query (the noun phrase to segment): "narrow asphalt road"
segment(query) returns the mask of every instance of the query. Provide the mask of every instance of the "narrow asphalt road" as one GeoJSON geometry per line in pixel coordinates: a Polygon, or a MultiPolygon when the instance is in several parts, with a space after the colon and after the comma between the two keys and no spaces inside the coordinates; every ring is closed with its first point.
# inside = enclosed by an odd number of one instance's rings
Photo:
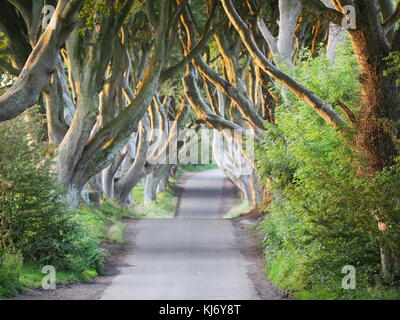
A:
{"type": "Polygon", "coordinates": [[[233,225],[231,221],[222,219],[220,212],[224,179],[223,173],[217,169],[190,174],[185,183],[177,217],[173,219],[143,219],[136,224],[134,235],[135,249],[127,255],[118,275],[114,278],[111,284],[104,292],[101,299],[136,300],[148,299],[157,300],[165,300],[217,299],[221,300],[236,299],[259,299],[251,280],[247,274],[247,266],[248,262],[241,252],[236,239],[233,225]]]}

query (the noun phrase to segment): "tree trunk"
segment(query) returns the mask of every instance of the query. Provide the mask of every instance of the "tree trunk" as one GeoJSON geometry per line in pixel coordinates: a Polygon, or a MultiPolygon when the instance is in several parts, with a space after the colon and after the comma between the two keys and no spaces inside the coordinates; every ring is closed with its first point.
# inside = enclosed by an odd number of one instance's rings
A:
{"type": "Polygon", "coordinates": [[[146,176],[144,186],[144,193],[143,198],[145,206],[146,205],[156,200],[156,194],[158,181],[157,181],[155,172],[152,172],[146,176]]]}
{"type": "Polygon", "coordinates": [[[121,205],[126,206],[131,206],[130,196],[131,192],[135,185],[141,181],[146,175],[145,166],[147,158],[148,143],[147,138],[149,127],[149,122],[148,117],[149,116],[145,115],[141,122],[139,127],[139,131],[138,144],[136,148],[135,157],[134,161],[131,166],[115,183],[115,198],[121,205]]]}
{"type": "MultiPolygon", "coordinates": [[[[357,28],[351,34],[353,47],[360,66],[360,74],[361,93],[360,112],[356,136],[357,145],[365,159],[365,167],[359,169],[360,174],[367,175],[373,175],[394,164],[394,158],[398,153],[394,139],[400,135],[396,123],[399,119],[399,98],[395,75],[384,76],[384,71],[388,68],[386,60],[390,52],[390,46],[384,34],[378,6],[375,2],[369,1],[366,5],[359,5],[357,28]]],[[[399,253],[393,253],[383,245],[381,249],[381,260],[384,279],[388,281],[400,272],[397,264],[399,253]]],[[[378,215],[378,227],[381,232],[386,232],[389,227],[378,215]]]]}
{"type": "Polygon", "coordinates": [[[64,44],[65,39],[67,39],[74,27],[76,15],[84,1],[74,0],[59,0],[54,14],[49,24],[55,28],[49,28],[44,31],[25,64],[23,69],[18,78],[13,85],[4,95],[0,97],[0,121],[5,121],[14,118],[35,104],[38,100],[43,89],[47,84],[50,76],[55,70],[60,47],[64,44]]]}
{"type": "Polygon", "coordinates": [[[265,23],[262,19],[258,19],[258,26],[263,36],[267,42],[276,62],[283,62],[289,66],[292,65],[296,50],[295,33],[302,7],[301,3],[296,0],[279,0],[279,7],[280,17],[278,22],[279,26],[279,33],[277,37],[274,37],[267,27],[265,23]]]}

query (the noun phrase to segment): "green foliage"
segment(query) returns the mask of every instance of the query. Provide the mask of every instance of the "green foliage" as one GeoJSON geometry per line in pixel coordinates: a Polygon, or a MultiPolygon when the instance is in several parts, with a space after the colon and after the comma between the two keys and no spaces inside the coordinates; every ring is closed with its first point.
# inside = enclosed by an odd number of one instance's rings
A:
{"type": "Polygon", "coordinates": [[[162,192],[157,195],[157,200],[149,203],[144,206],[140,209],[138,209],[140,213],[144,215],[145,218],[174,218],[176,214],[178,203],[178,198],[173,194],[173,190],[170,188],[162,192]]]}
{"type": "MultiPolygon", "coordinates": [[[[134,216],[134,211],[122,208],[112,201],[102,201],[99,210],[93,206],[84,206],[72,215],[72,220],[74,224],[80,232],[64,235],[65,239],[65,243],[74,243],[73,247],[65,248],[66,252],[64,258],[60,263],[60,268],[56,268],[56,279],[57,283],[77,283],[90,280],[99,274],[103,268],[103,252],[99,247],[100,241],[115,243],[122,246],[124,239],[124,225],[118,220],[124,217],[130,216],[134,216]]],[[[22,287],[37,288],[41,287],[44,274],[41,271],[44,264],[37,261],[29,261],[22,266],[22,255],[20,255],[21,260],[20,267],[14,265],[10,270],[16,271],[12,276],[8,275],[0,266],[0,274],[7,275],[6,279],[9,286],[0,280],[0,297],[12,297],[15,293],[15,288],[22,289],[22,287]],[[19,277],[19,282],[12,280],[19,277]]]]}
{"type": "MultiPolygon", "coordinates": [[[[127,2],[126,0],[119,1],[97,0],[84,1],[85,2],[79,14],[79,25],[80,27],[78,31],[79,35],[85,35],[86,32],[91,31],[97,26],[104,22],[103,18],[113,17],[117,17],[121,12],[125,6],[127,2]]],[[[137,0],[135,0],[131,6],[129,13],[125,19],[125,23],[134,15],[140,11],[143,11],[144,2],[137,0]]]]}
{"type": "MultiPolygon", "coordinates": [[[[362,162],[348,145],[346,140],[320,119],[310,107],[287,92],[286,104],[280,107],[276,115],[278,126],[269,125],[266,130],[263,142],[257,149],[257,163],[261,176],[272,180],[271,190],[275,198],[268,208],[269,212],[260,228],[266,237],[264,241],[267,260],[267,273],[273,282],[297,292],[297,297],[307,299],[360,298],[368,296],[373,287],[380,285],[380,246],[383,245],[394,252],[399,251],[400,237],[399,223],[400,211],[398,200],[400,193],[400,183],[399,166],[395,166],[373,177],[360,177],[357,173],[357,168],[362,162]],[[357,273],[357,290],[344,290],[341,286],[343,275],[341,271],[344,265],[354,265],[357,273]],[[375,215],[391,226],[390,231],[383,233],[378,231],[375,215]]],[[[344,46],[334,66],[330,66],[324,54],[312,60],[308,53],[303,53],[303,59],[291,72],[304,84],[330,103],[340,100],[350,106],[358,105],[359,92],[356,76],[358,72],[353,56],[344,46]]]]}
{"type": "Polygon", "coordinates": [[[123,245],[124,241],[125,231],[124,225],[120,222],[117,222],[114,224],[109,228],[107,236],[110,242],[120,245],[123,245]]]}
{"type": "Polygon", "coordinates": [[[18,278],[22,268],[23,260],[21,253],[15,250],[6,248],[0,247],[0,297],[12,297],[15,293],[15,288],[20,289],[18,278]]]}
{"type": "MultiPolygon", "coordinates": [[[[103,253],[99,246],[99,240],[84,228],[79,220],[78,212],[70,209],[66,204],[64,191],[56,182],[50,171],[50,166],[44,157],[47,151],[46,146],[42,145],[30,140],[36,130],[34,123],[29,123],[29,131],[26,124],[18,118],[18,119],[0,124],[0,250],[7,253],[1,265],[11,257],[15,257],[14,263],[17,274],[20,269],[16,267],[19,257],[23,258],[24,263],[39,265],[53,265],[58,270],[70,271],[79,274],[85,274],[89,270],[101,271],[103,267],[103,253]]],[[[13,280],[16,275],[6,277],[13,280]]],[[[6,271],[2,274],[7,275],[6,271]]]]}
{"type": "MultiPolygon", "coordinates": [[[[20,285],[24,287],[31,288],[40,288],[42,285],[42,280],[45,275],[41,271],[43,266],[37,265],[28,265],[23,266],[20,273],[19,278],[20,285]]],[[[57,283],[77,283],[82,281],[82,277],[78,274],[69,272],[65,272],[60,270],[56,270],[56,279],[57,283]]]]}
{"type": "Polygon", "coordinates": [[[142,207],[144,203],[144,198],[143,200],[144,194],[144,187],[143,183],[140,183],[134,187],[132,191],[132,193],[133,201],[136,207],[142,207]]]}
{"type": "MultiPolygon", "coordinates": [[[[398,51],[394,52],[391,52],[389,55],[385,60],[387,64],[387,68],[384,72],[384,76],[389,77],[389,76],[394,74],[398,74],[400,70],[400,52],[398,51]]],[[[398,86],[400,86],[400,79],[397,75],[396,84],[398,86]]]]}
{"type": "Polygon", "coordinates": [[[239,217],[249,212],[253,207],[251,204],[246,201],[242,201],[238,203],[227,212],[224,216],[225,219],[231,219],[239,217]]]}
{"type": "MultiPolygon", "coordinates": [[[[4,94],[6,90],[9,86],[10,85],[12,80],[12,76],[0,68],[0,95],[4,94]]],[[[6,48],[8,47],[8,41],[6,37],[3,32],[0,31],[0,60],[2,60],[8,62],[8,58],[6,54],[3,52],[6,52],[6,48]]]]}
{"type": "Polygon", "coordinates": [[[180,166],[179,169],[180,170],[183,172],[198,172],[212,169],[216,169],[218,168],[217,165],[213,164],[206,164],[202,165],[188,165],[180,166]]]}
{"type": "Polygon", "coordinates": [[[123,245],[124,233],[124,226],[119,220],[126,217],[132,217],[136,218],[141,216],[136,210],[129,208],[124,208],[113,201],[107,200],[102,200],[99,208],[94,207],[93,205],[81,207],[77,219],[81,225],[83,230],[90,234],[94,235],[98,240],[120,244],[123,245]]]}
{"type": "Polygon", "coordinates": [[[133,209],[124,207],[122,207],[115,202],[111,200],[102,200],[101,204],[100,209],[104,214],[105,216],[114,220],[119,220],[125,217],[136,217],[136,213],[133,209]]]}

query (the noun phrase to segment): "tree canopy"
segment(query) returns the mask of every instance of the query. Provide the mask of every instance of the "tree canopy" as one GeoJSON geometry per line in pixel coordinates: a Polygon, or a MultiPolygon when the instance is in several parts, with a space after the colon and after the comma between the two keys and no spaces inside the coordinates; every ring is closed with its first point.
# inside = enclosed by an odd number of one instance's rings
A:
{"type": "MultiPolygon", "coordinates": [[[[145,185],[145,201],[154,201],[181,160],[197,148],[196,141],[210,141],[214,163],[235,183],[244,199],[254,207],[273,212],[265,221],[268,245],[278,262],[282,257],[277,250],[285,243],[281,230],[305,242],[314,241],[313,251],[327,250],[319,261],[341,255],[332,248],[342,241],[355,240],[353,263],[362,255],[358,250],[364,241],[368,242],[368,260],[373,255],[378,262],[383,281],[394,284],[400,273],[398,207],[396,200],[400,190],[397,185],[399,146],[399,84],[400,2],[392,0],[185,0],[80,0],[8,0],[0,2],[0,121],[6,123],[22,117],[27,124],[39,121],[31,113],[35,108],[43,120],[38,134],[30,135],[27,144],[45,144],[49,150],[42,157],[67,192],[69,204],[73,207],[103,199],[112,199],[126,207],[135,206],[131,190],[143,180],[145,185]],[[332,222],[340,232],[333,233],[323,226],[332,222]],[[289,231],[289,221],[293,221],[294,229],[289,231]]],[[[291,242],[293,252],[298,248],[291,242]]]]}

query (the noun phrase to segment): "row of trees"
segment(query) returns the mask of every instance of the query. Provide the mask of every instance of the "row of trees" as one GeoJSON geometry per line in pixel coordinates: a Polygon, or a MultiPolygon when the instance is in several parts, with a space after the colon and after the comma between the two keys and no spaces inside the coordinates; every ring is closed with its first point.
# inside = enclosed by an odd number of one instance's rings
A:
{"type": "MultiPolygon", "coordinates": [[[[280,127],[275,118],[276,109],[285,104],[289,91],[313,109],[322,120],[342,135],[355,154],[363,160],[354,163],[354,168],[360,176],[374,175],[394,165],[398,152],[398,70],[391,64],[400,44],[399,18],[400,6],[391,0],[366,0],[362,1],[340,0],[249,0],[245,1],[225,0],[107,1],[78,0],[38,1],[9,0],[0,2],[0,25],[2,47],[0,65],[3,72],[15,77],[15,81],[0,98],[0,121],[7,121],[23,113],[26,121],[30,121],[28,109],[36,105],[47,118],[43,136],[31,138],[45,140],[55,147],[50,157],[59,180],[69,191],[70,201],[75,204],[84,199],[112,198],[126,206],[132,206],[131,190],[139,181],[145,180],[145,198],[154,201],[157,191],[164,188],[174,164],[153,165],[162,153],[186,152],[191,139],[183,139],[175,151],[166,145],[185,128],[199,129],[204,126],[214,129],[214,154],[217,164],[238,187],[246,200],[255,206],[272,198],[268,188],[270,176],[262,181],[256,170],[247,175],[237,176],[235,169],[244,163],[254,168],[254,160],[246,153],[241,137],[231,134],[229,130],[251,131],[257,141],[262,136],[266,123],[280,127]],[[360,96],[358,105],[348,106],[341,101],[334,103],[325,101],[289,74],[304,47],[316,56],[320,42],[326,45],[330,61],[334,63],[337,46],[347,35],[350,39],[360,71],[360,96]],[[55,10],[48,28],[43,23],[43,5],[55,5],[55,10]],[[168,139],[158,139],[155,132],[163,132],[168,139]],[[350,17],[346,6],[352,6],[350,17]]],[[[400,271],[398,253],[382,245],[381,256],[383,272],[387,278],[400,271]]],[[[392,227],[375,211],[376,227],[384,233],[392,227]]]]}

